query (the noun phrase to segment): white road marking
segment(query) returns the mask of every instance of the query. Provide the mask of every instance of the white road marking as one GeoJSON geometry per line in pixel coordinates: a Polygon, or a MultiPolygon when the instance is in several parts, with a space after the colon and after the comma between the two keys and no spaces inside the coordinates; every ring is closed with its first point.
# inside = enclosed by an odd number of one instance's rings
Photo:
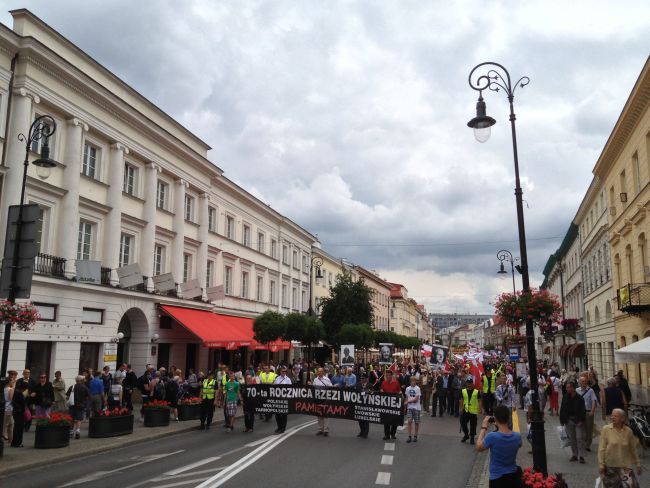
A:
{"type": "Polygon", "coordinates": [[[389,485],[390,481],[391,473],[387,472],[378,472],[375,484],[380,485],[389,485]]]}
{"type": "Polygon", "coordinates": [[[395,443],[385,443],[384,448],[385,451],[395,451],[395,443]]]}
{"type": "Polygon", "coordinates": [[[163,476],[173,476],[184,472],[196,467],[198,467],[220,459],[222,458],[219,455],[214,457],[210,457],[196,462],[176,469],[163,473],[163,476]]]}
{"type": "Polygon", "coordinates": [[[150,455],[142,457],[140,461],[108,471],[99,471],[85,477],[72,481],[58,487],[61,488],[94,481],[102,478],[108,474],[124,471],[130,468],[163,458],[184,452],[184,450],[179,450],[174,452],[161,454],[150,455]]]}
{"type": "Polygon", "coordinates": [[[277,438],[277,436],[273,435],[266,437],[253,442],[249,443],[244,446],[249,447],[255,447],[266,442],[270,440],[270,439],[277,438]]]}
{"type": "Polygon", "coordinates": [[[166,484],[160,485],[156,485],[156,488],[170,488],[178,486],[187,485],[185,484],[195,483],[203,481],[204,478],[197,478],[199,479],[194,479],[182,481],[166,484]]]}
{"type": "Polygon", "coordinates": [[[283,434],[276,436],[268,441],[227,468],[200,484],[195,488],[217,488],[237,474],[255,462],[269,452],[275,447],[299,431],[307,427],[314,425],[318,422],[314,420],[299,425],[283,434]]]}
{"type": "Polygon", "coordinates": [[[382,465],[392,465],[393,463],[393,458],[395,458],[391,455],[382,455],[381,462],[382,465]]]}

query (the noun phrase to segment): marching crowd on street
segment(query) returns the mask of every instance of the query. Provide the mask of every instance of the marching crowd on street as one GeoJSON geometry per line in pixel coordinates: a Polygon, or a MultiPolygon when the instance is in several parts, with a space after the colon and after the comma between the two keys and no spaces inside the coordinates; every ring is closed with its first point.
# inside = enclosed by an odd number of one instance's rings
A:
{"type": "MultiPolygon", "coordinates": [[[[127,363],[112,371],[107,366],[101,371],[88,370],[76,377],[75,384],[68,387],[57,370],[51,382],[43,373],[35,380],[26,368],[19,379],[16,371],[8,371],[8,382],[4,390],[5,406],[3,437],[13,447],[22,447],[22,433],[30,429],[32,418],[48,416],[53,412],[69,412],[74,422],[71,437],[80,438],[80,423],[106,408],[123,407],[133,411],[134,392],[144,405],[154,400],[167,400],[173,416],[178,421],[177,405],[182,398],[201,398],[200,430],[210,430],[215,408],[223,408],[226,433],[234,430],[238,405],[243,407],[245,433],[253,431],[256,418],[255,403],[249,394],[249,386],[257,384],[282,385],[302,384],[320,388],[337,388],[369,394],[376,392],[400,394],[404,397],[404,412],[408,429],[407,443],[417,442],[421,413],[425,412],[434,417],[453,416],[458,418],[463,432],[461,442],[474,445],[477,450],[491,449],[490,486],[518,486],[513,481],[517,476],[516,456],[523,438],[513,430],[512,417],[517,408],[524,409],[530,424],[533,403],[529,373],[517,377],[513,364],[506,362],[486,362],[479,387],[474,386],[476,379],[464,365],[435,370],[426,362],[393,363],[390,367],[373,363],[339,367],[331,363],[319,364],[297,360],[290,364],[261,364],[234,371],[224,364],[206,374],[189,370],[187,375],[174,366],[156,369],[150,364],[139,377],[127,363]],[[477,438],[479,414],[484,415],[477,438]]],[[[597,460],[598,468],[606,487],[623,486],[620,482],[623,478],[642,474],[636,446],[636,439],[626,424],[626,415],[631,399],[631,392],[622,371],[606,382],[607,386],[601,389],[596,371],[560,370],[556,364],[539,366],[537,374],[540,411],[551,416],[559,416],[560,424],[565,428],[572,454],[570,460],[585,464],[595,435],[594,420],[599,408],[603,420],[612,422],[601,429],[597,460]]],[[[330,434],[328,417],[319,417],[316,435],[326,437],[330,434]]],[[[384,424],[383,440],[396,439],[397,423],[384,424]]],[[[276,433],[283,433],[287,427],[287,414],[275,414],[276,433]]],[[[358,437],[368,438],[370,430],[370,422],[360,421],[358,437]]],[[[259,420],[269,422],[272,414],[259,414],[259,420]]]]}

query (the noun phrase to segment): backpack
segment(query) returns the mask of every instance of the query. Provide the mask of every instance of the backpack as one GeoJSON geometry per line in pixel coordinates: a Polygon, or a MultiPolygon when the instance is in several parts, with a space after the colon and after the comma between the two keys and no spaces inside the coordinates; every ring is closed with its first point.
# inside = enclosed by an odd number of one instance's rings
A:
{"type": "Polygon", "coordinates": [[[159,380],[156,384],[153,391],[153,395],[154,399],[160,400],[164,400],[166,396],[166,389],[165,385],[162,380],[159,380]]]}
{"type": "Polygon", "coordinates": [[[145,373],[138,378],[137,381],[136,385],[142,395],[149,395],[149,392],[145,389],[145,385],[149,383],[145,373]]]}
{"type": "Polygon", "coordinates": [[[178,385],[175,381],[171,380],[165,384],[165,398],[169,400],[170,401],[175,401],[179,393],[179,389],[178,385]]]}

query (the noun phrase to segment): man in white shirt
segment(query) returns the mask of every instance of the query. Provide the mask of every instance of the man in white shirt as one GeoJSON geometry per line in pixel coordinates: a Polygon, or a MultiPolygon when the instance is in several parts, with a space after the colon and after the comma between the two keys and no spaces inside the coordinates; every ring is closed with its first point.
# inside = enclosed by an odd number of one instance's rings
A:
{"type": "Polygon", "coordinates": [[[418,379],[414,376],[411,376],[410,381],[410,385],[406,387],[405,392],[407,407],[408,436],[407,443],[413,442],[417,442],[418,438],[419,425],[420,421],[421,405],[420,401],[421,391],[417,383],[418,379]],[[413,439],[412,436],[412,425],[415,423],[413,439]]]}
{"type": "MultiPolygon", "coordinates": [[[[283,365],[280,369],[280,375],[275,378],[273,384],[276,385],[291,385],[292,383],[291,379],[287,375],[287,367],[283,365]]],[[[286,428],[287,422],[287,414],[275,414],[277,428],[274,433],[280,434],[284,433],[286,428]]]]}
{"type": "MultiPolygon", "coordinates": [[[[332,387],[332,384],[329,378],[325,376],[323,368],[318,368],[317,375],[312,384],[316,388],[332,387]]],[[[316,435],[322,435],[327,438],[329,431],[329,418],[322,416],[317,416],[319,429],[316,435]]]]}
{"type": "Polygon", "coordinates": [[[584,399],[586,412],[585,423],[585,447],[587,451],[591,451],[590,447],[593,439],[594,419],[594,414],[598,401],[595,393],[588,383],[588,377],[585,375],[581,375],[579,381],[580,387],[576,388],[576,393],[584,399]]]}

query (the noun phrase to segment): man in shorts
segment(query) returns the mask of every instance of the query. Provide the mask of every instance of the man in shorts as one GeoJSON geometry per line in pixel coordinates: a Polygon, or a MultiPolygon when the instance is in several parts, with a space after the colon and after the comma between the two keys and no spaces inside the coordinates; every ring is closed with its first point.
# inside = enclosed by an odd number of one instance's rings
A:
{"type": "Polygon", "coordinates": [[[406,443],[417,442],[418,438],[418,433],[420,420],[421,406],[420,400],[421,396],[421,390],[417,384],[418,380],[415,376],[410,376],[410,385],[406,387],[405,392],[407,407],[408,437],[406,443]],[[415,424],[414,431],[414,435],[412,438],[412,430],[413,424],[415,424]]]}
{"type": "Polygon", "coordinates": [[[223,394],[225,405],[224,409],[228,431],[231,432],[234,430],[234,423],[237,411],[238,402],[241,402],[241,398],[240,383],[236,380],[234,371],[228,371],[228,377],[223,389],[223,394]]]}

